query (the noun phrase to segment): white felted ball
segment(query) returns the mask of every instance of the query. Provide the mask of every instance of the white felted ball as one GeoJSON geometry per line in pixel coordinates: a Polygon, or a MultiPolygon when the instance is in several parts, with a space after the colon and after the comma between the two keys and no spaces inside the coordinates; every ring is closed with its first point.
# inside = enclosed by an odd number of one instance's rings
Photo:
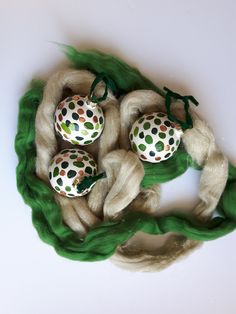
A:
{"type": "Polygon", "coordinates": [[[131,129],[129,136],[132,150],[137,153],[141,160],[153,163],[157,163],[170,158],[177,149],[180,143],[180,139],[183,132],[179,125],[169,120],[166,114],[161,112],[157,112],[159,113],[146,114],[136,120],[131,129]]]}
{"type": "Polygon", "coordinates": [[[89,192],[94,184],[85,190],[81,194],[77,190],[77,184],[81,182],[83,178],[93,176],[97,174],[97,167],[92,155],[80,149],[65,149],[56,155],[52,160],[49,167],[49,179],[52,186],[57,192],[64,196],[71,197],[83,196],[89,192]]]}
{"type": "Polygon", "coordinates": [[[104,126],[104,117],[103,112],[99,105],[92,102],[86,97],[82,97],[78,95],[71,96],[73,97],[68,97],[58,104],[55,113],[55,127],[56,131],[64,140],[68,141],[73,144],[78,145],[88,145],[94,142],[101,134],[103,130],[104,126]]]}

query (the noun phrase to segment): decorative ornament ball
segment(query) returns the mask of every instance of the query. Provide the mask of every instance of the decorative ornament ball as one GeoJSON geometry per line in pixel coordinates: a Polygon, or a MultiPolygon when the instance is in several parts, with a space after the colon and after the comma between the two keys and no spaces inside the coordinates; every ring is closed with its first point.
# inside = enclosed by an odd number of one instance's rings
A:
{"type": "Polygon", "coordinates": [[[155,112],[157,113],[146,114],[136,120],[131,129],[129,136],[130,141],[132,150],[137,153],[141,160],[153,163],[157,163],[170,158],[177,149],[180,143],[181,135],[184,133],[179,125],[169,120],[166,114],[161,112],[155,112]]]}
{"type": "Polygon", "coordinates": [[[97,174],[97,167],[92,155],[80,149],[65,149],[56,155],[52,160],[49,167],[49,179],[52,186],[57,192],[64,196],[71,197],[83,196],[89,192],[95,183],[80,193],[78,192],[77,185],[82,182],[83,178],[94,176],[97,174]]]}
{"type": "Polygon", "coordinates": [[[103,112],[100,106],[90,101],[87,96],[83,97],[79,95],[75,95],[71,97],[68,97],[59,103],[56,109],[55,114],[55,127],[56,131],[64,140],[68,141],[73,144],[78,145],[88,145],[94,142],[101,134],[103,130],[104,126],[104,117],[103,112]]]}

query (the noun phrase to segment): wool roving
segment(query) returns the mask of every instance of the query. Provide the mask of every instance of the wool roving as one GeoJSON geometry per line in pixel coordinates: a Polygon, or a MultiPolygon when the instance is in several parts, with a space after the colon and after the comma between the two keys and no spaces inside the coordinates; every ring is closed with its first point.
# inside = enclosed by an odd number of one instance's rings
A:
{"type": "Polygon", "coordinates": [[[109,258],[116,264],[131,270],[153,271],[162,269],[200,245],[204,241],[216,239],[236,229],[236,168],[227,159],[217,146],[212,132],[207,124],[194,110],[190,103],[197,104],[193,96],[182,96],[167,89],[161,90],[136,70],[114,56],[92,51],[80,52],[70,46],[65,46],[66,53],[74,68],[56,72],[45,83],[33,82],[31,88],[20,100],[19,118],[15,146],[19,161],[17,168],[17,186],[25,201],[32,209],[32,221],[41,239],[54,247],[58,254],[70,259],[84,261],[94,261],[109,258]],[[68,89],[75,95],[89,95],[93,81],[101,73],[105,73],[116,84],[117,90],[116,96],[102,79],[94,91],[94,95],[101,100],[100,105],[103,111],[105,124],[102,133],[94,142],[83,147],[86,152],[94,157],[97,163],[98,172],[107,174],[98,180],[88,195],[74,198],[65,197],[53,191],[49,181],[48,171],[52,158],[63,149],[80,149],[79,147],[57,137],[54,127],[54,115],[57,105],[63,100],[68,89]],[[129,134],[134,122],[142,116],[162,111],[174,123],[182,123],[183,134],[177,151],[167,160],[157,163],[150,163],[140,160],[137,154],[131,150],[129,134]],[[199,203],[190,214],[176,213],[165,215],[158,215],[160,196],[160,184],[171,180],[184,173],[190,166],[201,171],[199,193],[199,203]],[[215,210],[219,214],[213,217],[215,210]],[[104,90],[107,95],[103,100],[104,90]]]}

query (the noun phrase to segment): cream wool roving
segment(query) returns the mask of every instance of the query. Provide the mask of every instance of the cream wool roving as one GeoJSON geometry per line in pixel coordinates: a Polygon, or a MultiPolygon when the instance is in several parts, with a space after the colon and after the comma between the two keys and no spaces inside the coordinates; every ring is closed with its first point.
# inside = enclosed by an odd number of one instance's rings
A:
{"type": "MultiPolygon", "coordinates": [[[[217,146],[212,132],[206,122],[193,110],[197,102],[192,96],[182,96],[167,89],[161,90],[136,70],[114,56],[92,51],[80,52],[69,46],[64,46],[67,56],[72,62],[74,68],[60,71],[52,75],[45,84],[40,82],[33,82],[31,89],[23,96],[20,102],[18,129],[15,142],[15,146],[19,159],[17,170],[17,186],[25,201],[32,209],[32,221],[42,240],[54,247],[59,255],[75,260],[94,261],[109,258],[117,265],[131,270],[150,271],[160,270],[190,252],[204,241],[216,239],[236,229],[236,168],[228,162],[226,157],[217,146]],[[54,126],[54,115],[57,107],[63,99],[76,95],[88,96],[92,89],[94,98],[100,100],[99,104],[104,116],[104,128],[100,135],[93,142],[81,147],[74,143],[70,143],[57,136],[54,126]],[[72,198],[64,196],[66,192],[60,194],[51,187],[49,173],[50,161],[62,150],[82,149],[93,156],[97,165],[97,173],[106,173],[92,185],[89,194],[72,198]],[[180,124],[183,130],[177,151],[165,157],[166,160],[156,163],[142,161],[136,151],[132,149],[129,135],[135,121],[146,115],[150,115],[157,111],[167,115],[173,125],[161,128],[170,135],[159,135],[164,144],[157,145],[157,154],[165,149],[170,151],[173,140],[171,130],[175,123],[180,124]],[[189,214],[176,213],[165,215],[159,213],[160,205],[160,184],[173,179],[184,173],[190,166],[201,171],[199,194],[199,203],[189,214]],[[106,80],[96,79],[104,72],[117,87],[117,93],[113,94],[113,89],[109,87],[106,80]],[[212,216],[214,211],[218,211],[218,216],[212,216]]],[[[153,134],[152,139],[147,138],[147,144],[153,142],[160,129],[145,124],[147,135],[153,134]]],[[[59,175],[59,168],[62,176],[72,169],[64,170],[59,167],[55,172],[55,176],[59,175]]],[[[81,157],[72,153],[74,157],[86,167],[81,157]]],[[[66,127],[70,127],[72,116],[65,120],[66,127]]],[[[136,129],[133,136],[138,137],[143,132],[136,129]]],[[[147,153],[152,155],[153,148],[147,153]]],[[[59,157],[58,164],[63,162],[59,157]]]]}

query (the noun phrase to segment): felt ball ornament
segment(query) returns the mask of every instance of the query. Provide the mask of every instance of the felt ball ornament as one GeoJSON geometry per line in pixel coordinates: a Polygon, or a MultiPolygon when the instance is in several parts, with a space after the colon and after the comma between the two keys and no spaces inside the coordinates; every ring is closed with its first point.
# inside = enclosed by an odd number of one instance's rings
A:
{"type": "Polygon", "coordinates": [[[183,132],[180,126],[176,123],[170,121],[165,113],[159,112],[158,113],[146,114],[136,120],[131,129],[129,136],[132,150],[137,153],[141,160],[153,163],[157,163],[170,158],[177,149],[180,143],[181,136],[183,132]]]}
{"type": "Polygon", "coordinates": [[[104,117],[103,112],[99,105],[93,102],[87,97],[83,97],[79,95],[75,95],[71,97],[68,97],[59,103],[56,109],[55,114],[55,129],[58,134],[65,140],[73,144],[78,145],[88,145],[94,142],[101,134],[103,130],[104,126],[104,117]]]}
{"type": "Polygon", "coordinates": [[[52,160],[49,167],[49,179],[51,184],[55,191],[59,193],[64,196],[71,197],[83,196],[88,193],[96,182],[103,175],[97,175],[97,166],[91,154],[88,153],[80,149],[65,149],[56,155],[52,160]]]}

